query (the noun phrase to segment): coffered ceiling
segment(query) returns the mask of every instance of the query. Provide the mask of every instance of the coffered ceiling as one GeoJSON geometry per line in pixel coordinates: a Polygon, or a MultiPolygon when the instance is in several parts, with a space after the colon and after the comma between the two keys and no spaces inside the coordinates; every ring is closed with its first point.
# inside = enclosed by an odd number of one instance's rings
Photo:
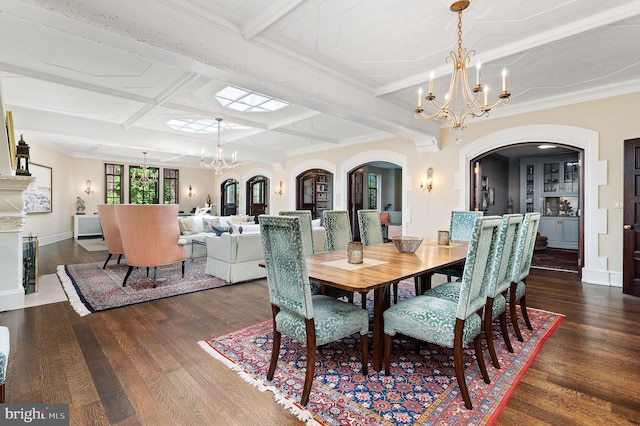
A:
{"type": "MultiPolygon", "coordinates": [[[[196,168],[203,149],[210,160],[214,151],[215,133],[184,133],[166,125],[170,119],[222,119],[238,128],[221,132],[225,153],[236,151],[241,163],[265,163],[279,168],[286,156],[398,136],[415,142],[418,151],[437,149],[440,123],[413,119],[418,87],[428,85],[429,71],[435,72],[434,92],[442,98],[447,90],[452,66],[444,60],[456,46],[457,16],[448,9],[451,1],[433,0],[106,0],[4,0],[0,6],[0,67],[5,109],[13,111],[15,130],[29,140],[78,157],[139,163],[145,150],[149,164],[196,168]],[[273,112],[244,112],[224,107],[214,95],[230,85],[288,102],[289,106],[273,112]]],[[[502,67],[507,67],[511,104],[490,112],[495,117],[640,90],[640,1],[574,0],[473,0],[463,15],[463,46],[477,51],[471,65],[482,60],[482,80],[498,92],[502,67]]]]}

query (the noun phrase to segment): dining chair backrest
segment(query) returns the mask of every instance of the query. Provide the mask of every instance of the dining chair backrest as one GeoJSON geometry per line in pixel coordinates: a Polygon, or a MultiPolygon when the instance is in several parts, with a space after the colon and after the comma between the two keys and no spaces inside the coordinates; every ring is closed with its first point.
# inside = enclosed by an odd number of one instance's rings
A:
{"type": "Polygon", "coordinates": [[[475,219],[484,215],[482,211],[451,211],[450,230],[450,240],[469,241],[471,237],[475,219]]]}
{"type": "Polygon", "coordinates": [[[511,281],[516,283],[522,280],[528,276],[535,245],[535,241],[540,220],[541,214],[536,212],[525,214],[522,225],[520,229],[512,270],[511,281]]]}
{"type": "Polygon", "coordinates": [[[306,256],[314,254],[314,245],[312,225],[312,216],[310,210],[298,210],[294,211],[281,211],[279,214],[282,216],[294,216],[300,219],[299,224],[300,222],[301,232],[304,250],[306,256]]]}
{"type": "Polygon", "coordinates": [[[303,243],[299,221],[299,217],[293,216],[278,216],[260,215],[259,220],[268,287],[271,304],[308,319],[313,318],[313,307],[311,291],[306,265],[303,243]]]}
{"type": "Polygon", "coordinates": [[[523,214],[505,214],[502,218],[497,238],[492,270],[487,295],[489,297],[494,298],[499,294],[509,289],[511,282],[511,276],[518,238],[519,233],[523,218],[523,214]]]}
{"type": "Polygon", "coordinates": [[[382,235],[382,229],[380,219],[380,213],[376,210],[358,210],[357,212],[361,242],[365,246],[380,244],[384,243],[382,235]]]}
{"type": "Polygon", "coordinates": [[[352,241],[352,236],[349,215],[347,211],[331,210],[325,210],[323,213],[323,219],[326,231],[327,239],[327,251],[343,250],[348,248],[348,243],[352,241]]]}
{"type": "Polygon", "coordinates": [[[490,275],[494,256],[498,231],[501,220],[500,216],[489,216],[485,217],[477,216],[474,221],[469,242],[469,246],[460,288],[457,310],[457,318],[463,320],[484,307],[487,297],[487,288],[486,281],[490,275]]]}

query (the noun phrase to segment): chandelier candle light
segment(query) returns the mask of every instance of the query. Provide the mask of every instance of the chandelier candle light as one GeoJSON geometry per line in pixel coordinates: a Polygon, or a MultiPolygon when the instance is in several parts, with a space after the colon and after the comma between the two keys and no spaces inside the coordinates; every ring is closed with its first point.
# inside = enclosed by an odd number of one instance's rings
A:
{"type": "Polygon", "coordinates": [[[237,159],[237,151],[232,154],[231,164],[228,164],[225,160],[223,156],[222,147],[223,143],[220,139],[220,126],[223,119],[221,118],[214,119],[218,122],[218,136],[216,146],[216,153],[214,159],[209,163],[205,162],[204,148],[201,155],[200,167],[207,168],[211,168],[215,170],[215,174],[217,175],[221,174],[224,169],[237,167],[238,164],[237,159]]]}
{"type": "Polygon", "coordinates": [[[147,152],[143,152],[143,165],[142,169],[141,174],[132,177],[132,183],[138,183],[146,187],[151,183],[158,181],[158,176],[156,170],[149,176],[149,170],[146,164],[146,158],[147,152]]]}
{"type": "Polygon", "coordinates": [[[429,92],[426,98],[426,107],[434,111],[432,114],[425,113],[422,104],[423,89],[419,88],[418,103],[415,113],[415,118],[443,120],[451,121],[451,130],[457,130],[456,143],[461,143],[461,131],[466,128],[465,119],[469,116],[475,117],[488,116],[489,111],[500,104],[509,104],[511,94],[507,92],[506,79],[506,68],[502,72],[502,90],[496,102],[489,104],[488,94],[489,88],[481,85],[481,62],[476,63],[476,84],[472,89],[469,85],[466,66],[470,61],[470,57],[476,54],[474,50],[468,51],[462,46],[462,13],[471,3],[467,0],[451,3],[450,10],[458,13],[457,53],[452,51],[446,61],[452,60],[453,64],[453,72],[449,89],[442,104],[438,103],[433,92],[433,83],[434,73],[430,72],[429,92]],[[485,95],[482,103],[480,97],[480,93],[485,95]],[[461,105],[460,111],[456,112],[456,106],[461,105]]]}

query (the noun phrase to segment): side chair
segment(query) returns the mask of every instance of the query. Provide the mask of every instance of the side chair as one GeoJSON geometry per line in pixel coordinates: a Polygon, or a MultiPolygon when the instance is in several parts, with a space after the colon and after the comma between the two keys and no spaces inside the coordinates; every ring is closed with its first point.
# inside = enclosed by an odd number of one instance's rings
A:
{"type": "MultiPolygon", "coordinates": [[[[380,219],[380,213],[376,210],[358,210],[357,213],[361,241],[364,246],[367,246],[379,244],[383,244],[384,240],[382,232],[382,225],[380,219]]],[[[396,304],[398,299],[398,282],[393,282],[394,304],[396,304]]],[[[363,296],[362,306],[366,309],[366,300],[363,296]]],[[[416,280],[416,294],[418,294],[418,286],[416,280]]]]}
{"type": "MultiPolygon", "coordinates": [[[[494,345],[492,323],[498,317],[503,338],[508,351],[513,353],[513,348],[508,334],[506,316],[506,294],[510,287],[512,266],[515,253],[518,234],[523,218],[521,214],[503,215],[495,244],[495,252],[489,277],[485,277],[485,284],[487,288],[487,300],[484,315],[484,332],[490,356],[496,369],[500,368],[494,345]]],[[[424,295],[442,298],[450,301],[457,302],[460,295],[461,281],[445,283],[426,291],[424,295]]]]}
{"type": "Polygon", "coordinates": [[[124,253],[129,267],[123,282],[124,287],[134,267],[146,267],[148,275],[148,267],[154,267],[153,282],[153,287],[156,288],[157,267],[182,262],[182,275],[183,279],[186,257],[184,247],[184,240],[180,241],[180,232],[177,219],[178,215],[178,204],[158,205],[116,205],[116,216],[121,234],[124,253]]]}
{"type": "MultiPolygon", "coordinates": [[[[484,215],[482,211],[452,211],[451,213],[449,230],[450,236],[450,240],[467,241],[471,238],[475,219],[484,215]]],[[[461,277],[463,269],[462,266],[452,266],[437,270],[435,273],[443,274],[447,276],[447,281],[451,283],[452,277],[461,277]]]]}
{"type": "Polygon", "coordinates": [[[526,290],[525,282],[530,270],[531,262],[534,251],[535,241],[541,216],[538,212],[525,214],[518,238],[511,276],[511,285],[508,293],[511,321],[517,337],[519,341],[524,341],[518,325],[516,306],[519,300],[522,315],[529,330],[533,329],[527,313],[526,304],[526,290]]]}
{"type": "MultiPolygon", "coordinates": [[[[327,251],[343,250],[348,248],[348,243],[353,241],[349,215],[348,211],[338,210],[325,210],[323,213],[323,220],[326,232],[327,246],[327,251]]],[[[345,297],[353,304],[353,292],[334,288],[327,289],[329,295],[336,297],[345,297]]],[[[362,303],[363,307],[366,307],[366,293],[361,294],[363,302],[362,303]]]]}
{"type": "Polygon", "coordinates": [[[485,383],[490,383],[482,351],[481,339],[483,310],[487,299],[485,279],[490,273],[495,252],[495,244],[501,219],[496,216],[476,217],[471,237],[457,302],[426,295],[422,295],[402,301],[384,311],[385,354],[384,359],[386,376],[390,374],[391,356],[394,336],[399,333],[417,339],[453,349],[455,372],[460,391],[467,409],[473,409],[465,379],[463,360],[463,347],[473,339],[476,358],[485,383]]]}
{"type": "Polygon", "coordinates": [[[312,295],[307,272],[302,237],[298,217],[261,215],[259,220],[273,321],[273,341],[271,359],[267,375],[269,382],[273,379],[279,355],[282,334],[293,338],[306,345],[307,366],[300,404],[304,406],[308,403],[314,375],[317,346],[324,345],[355,333],[360,333],[362,357],[362,370],[364,375],[368,375],[368,339],[369,319],[366,311],[355,305],[324,295],[312,295]]]}
{"type": "Polygon", "coordinates": [[[106,245],[107,247],[108,255],[102,269],[105,269],[113,254],[117,254],[118,256],[117,262],[119,265],[124,252],[115,210],[116,206],[115,204],[99,204],[97,207],[101,226],[106,245]]]}

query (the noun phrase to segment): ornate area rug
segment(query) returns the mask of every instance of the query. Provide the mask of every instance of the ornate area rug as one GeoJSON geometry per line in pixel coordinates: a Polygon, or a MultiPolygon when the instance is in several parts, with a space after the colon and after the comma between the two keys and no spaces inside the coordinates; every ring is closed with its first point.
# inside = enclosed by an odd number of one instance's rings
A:
{"type": "MultiPolygon", "coordinates": [[[[366,377],[362,375],[358,336],[352,336],[319,348],[310,400],[306,408],[299,405],[306,365],[305,347],[283,335],[279,361],[273,381],[266,380],[272,344],[272,326],[270,320],[218,337],[199,342],[200,346],[213,356],[238,373],[243,379],[261,390],[273,392],[277,401],[307,424],[340,425],[491,424],[497,418],[515,387],[546,340],[564,319],[561,315],[529,308],[533,331],[529,331],[523,321],[520,327],[525,341],[520,343],[511,332],[512,342],[515,353],[509,353],[505,348],[498,325],[494,329],[497,353],[502,368],[498,370],[493,367],[485,346],[484,353],[491,384],[484,383],[477,365],[472,345],[465,349],[465,374],[474,410],[466,410],[455,379],[452,350],[423,343],[419,355],[415,351],[415,341],[395,338],[390,375],[370,369],[366,377]]],[[[401,284],[401,298],[409,297],[412,284],[401,284]]]]}
{"type": "Polygon", "coordinates": [[[118,264],[113,260],[107,265],[106,269],[102,269],[104,262],[98,262],[58,266],[57,274],[72,305],[78,314],[85,315],[98,311],[184,294],[231,285],[223,280],[204,273],[206,258],[195,258],[194,260],[188,259],[185,264],[185,278],[181,277],[181,263],[158,267],[156,288],[153,288],[153,267],[149,271],[149,277],[146,276],[146,268],[134,268],[125,287],[121,286],[128,267],[125,263],[118,264]]]}

